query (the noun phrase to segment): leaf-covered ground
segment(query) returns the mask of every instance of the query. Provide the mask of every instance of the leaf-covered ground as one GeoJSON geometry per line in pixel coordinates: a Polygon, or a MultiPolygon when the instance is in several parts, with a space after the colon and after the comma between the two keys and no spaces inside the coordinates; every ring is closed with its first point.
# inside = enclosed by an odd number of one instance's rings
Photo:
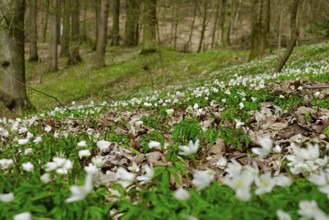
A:
{"type": "Polygon", "coordinates": [[[1,147],[0,152],[0,219],[55,219],[287,219],[329,219],[328,207],[329,201],[329,167],[328,163],[329,143],[329,74],[328,43],[305,47],[303,53],[293,59],[282,73],[273,74],[270,67],[277,59],[274,55],[263,60],[226,68],[212,73],[209,77],[180,88],[171,88],[126,100],[83,105],[74,104],[66,109],[60,108],[19,119],[1,119],[0,124],[1,147]]]}

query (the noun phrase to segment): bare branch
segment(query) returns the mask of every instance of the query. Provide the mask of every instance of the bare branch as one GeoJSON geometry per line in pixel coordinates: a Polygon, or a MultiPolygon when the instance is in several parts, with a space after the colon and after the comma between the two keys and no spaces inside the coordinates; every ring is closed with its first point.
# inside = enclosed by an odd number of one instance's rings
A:
{"type": "Polygon", "coordinates": [[[57,101],[58,104],[68,111],[71,112],[71,110],[64,105],[58,98],[54,96],[41,91],[34,88],[33,87],[21,82],[11,75],[7,74],[9,76],[15,80],[17,82],[25,87],[30,89],[36,92],[49,97],[52,98],[57,101]]]}

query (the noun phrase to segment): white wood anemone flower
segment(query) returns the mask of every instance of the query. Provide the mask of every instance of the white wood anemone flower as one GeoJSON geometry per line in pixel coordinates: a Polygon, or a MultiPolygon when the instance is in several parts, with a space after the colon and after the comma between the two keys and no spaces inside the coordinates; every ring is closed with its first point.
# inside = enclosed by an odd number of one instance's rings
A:
{"type": "Polygon", "coordinates": [[[127,187],[129,185],[135,180],[136,174],[129,172],[124,168],[123,167],[119,167],[116,172],[115,176],[119,182],[123,187],[127,187]]]}
{"type": "Polygon", "coordinates": [[[199,146],[199,139],[197,139],[194,144],[192,140],[189,141],[189,145],[187,146],[179,146],[180,152],[178,154],[182,155],[187,156],[197,153],[199,146]]]}
{"type": "Polygon", "coordinates": [[[282,210],[278,210],[277,209],[276,214],[279,220],[291,220],[291,216],[287,213],[282,210]]]}
{"type": "Polygon", "coordinates": [[[216,163],[214,163],[215,166],[221,169],[225,169],[225,168],[227,165],[227,159],[224,157],[222,155],[216,163]]]}
{"type": "Polygon", "coordinates": [[[132,162],[132,165],[128,167],[129,170],[136,173],[140,171],[140,169],[138,165],[134,162],[132,162]]]}
{"type": "Polygon", "coordinates": [[[80,159],[84,158],[82,157],[87,157],[91,156],[91,154],[90,150],[86,150],[88,149],[84,150],[80,150],[78,153],[80,159]]]}
{"type": "Polygon", "coordinates": [[[17,214],[14,216],[14,220],[32,220],[32,214],[29,212],[24,212],[22,213],[17,214]]]}
{"type": "Polygon", "coordinates": [[[5,159],[0,159],[0,166],[2,170],[6,170],[7,169],[12,165],[14,164],[12,163],[14,163],[12,159],[8,159],[4,158],[5,159]]]}
{"type": "Polygon", "coordinates": [[[12,193],[0,194],[0,201],[4,203],[8,203],[14,200],[14,194],[11,192],[12,193]]]}
{"type": "Polygon", "coordinates": [[[255,184],[257,187],[255,191],[256,196],[257,195],[261,195],[266,193],[270,193],[275,185],[275,181],[271,176],[271,174],[267,172],[267,173],[262,174],[257,178],[255,180],[255,184]]]}
{"type": "Polygon", "coordinates": [[[235,190],[235,195],[238,200],[246,202],[249,201],[251,197],[250,190],[251,185],[254,180],[253,176],[252,176],[248,170],[244,170],[241,174],[237,174],[232,177],[228,176],[230,175],[225,176],[223,184],[228,186],[234,190],[235,190]]]}
{"type": "Polygon", "coordinates": [[[151,149],[155,148],[156,149],[161,149],[161,143],[160,143],[156,141],[150,141],[148,145],[149,148],[151,149]]]}
{"type": "Polygon", "coordinates": [[[113,143],[108,141],[102,140],[101,140],[96,143],[97,147],[101,150],[99,151],[104,151],[108,150],[110,146],[110,145],[113,143]]]}
{"type": "Polygon", "coordinates": [[[30,162],[25,162],[27,163],[23,163],[22,166],[23,170],[27,172],[32,172],[34,169],[34,165],[30,162]]]}
{"type": "Polygon", "coordinates": [[[19,139],[18,141],[18,145],[27,145],[25,144],[29,143],[29,139],[25,138],[27,139],[19,139]]]}
{"type": "Polygon", "coordinates": [[[102,156],[98,155],[97,155],[91,159],[92,163],[98,168],[100,168],[104,165],[105,161],[102,156]]]}
{"type": "Polygon", "coordinates": [[[83,141],[78,142],[77,145],[79,147],[87,147],[88,146],[86,141],[82,140],[83,141]]]}
{"type": "Polygon", "coordinates": [[[139,181],[141,182],[138,184],[142,185],[145,184],[150,181],[152,180],[150,179],[152,179],[154,175],[154,171],[152,166],[145,165],[143,166],[146,173],[144,175],[136,177],[138,178],[135,178],[139,181]]]}
{"type": "Polygon", "coordinates": [[[269,135],[265,135],[267,136],[259,137],[258,136],[259,143],[261,146],[261,148],[252,148],[252,152],[256,154],[260,157],[263,158],[267,156],[271,151],[272,150],[273,142],[270,137],[269,135]]]}
{"type": "Polygon", "coordinates": [[[87,173],[84,185],[80,186],[78,186],[74,185],[70,187],[71,195],[71,196],[64,201],[67,203],[76,202],[82,200],[92,191],[93,187],[92,183],[93,181],[93,174],[97,172],[99,169],[95,166],[91,164],[88,164],[90,165],[84,168],[87,173]]]}
{"type": "Polygon", "coordinates": [[[302,216],[303,218],[301,219],[306,219],[323,220],[328,220],[329,218],[318,206],[316,202],[317,201],[311,200],[312,201],[304,200],[299,202],[299,207],[298,214],[302,216]]]}
{"type": "Polygon", "coordinates": [[[178,200],[186,200],[190,198],[190,196],[189,192],[181,187],[174,192],[174,197],[178,200]]]}
{"type": "Polygon", "coordinates": [[[214,177],[215,174],[213,170],[208,169],[206,170],[194,170],[193,178],[192,183],[198,190],[201,190],[205,188],[210,185],[211,182],[213,181],[214,177]]]}

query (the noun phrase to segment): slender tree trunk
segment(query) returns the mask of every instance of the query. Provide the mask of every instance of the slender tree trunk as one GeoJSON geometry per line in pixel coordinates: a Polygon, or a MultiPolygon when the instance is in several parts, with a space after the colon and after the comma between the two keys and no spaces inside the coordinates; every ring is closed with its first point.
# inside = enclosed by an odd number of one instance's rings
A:
{"type": "Polygon", "coordinates": [[[49,14],[50,0],[45,0],[46,6],[45,4],[44,21],[42,35],[42,39],[45,44],[46,41],[48,26],[49,14]]]}
{"type": "Polygon", "coordinates": [[[299,34],[298,25],[297,27],[297,22],[298,6],[300,2],[300,0],[293,0],[293,2],[291,8],[291,20],[290,18],[291,26],[291,38],[289,42],[288,46],[285,52],[279,59],[278,63],[277,63],[275,68],[275,72],[281,72],[285,64],[289,58],[296,44],[299,34]]]}
{"type": "Polygon", "coordinates": [[[282,27],[283,11],[282,13],[283,7],[283,0],[280,0],[279,15],[279,20],[278,35],[278,54],[280,54],[282,37],[282,27]]]}
{"type": "MultiPolygon", "coordinates": [[[[299,30],[300,25],[302,21],[301,22],[300,15],[306,16],[305,15],[307,14],[304,11],[306,1],[300,0],[302,2],[300,2],[298,7],[300,7],[299,10],[297,8],[296,23],[297,28],[296,26],[296,28],[299,30]]],[[[296,46],[298,47],[300,43],[299,40],[301,38],[297,38],[296,42],[296,46]]]]}
{"type": "Polygon", "coordinates": [[[141,54],[147,54],[152,53],[157,51],[156,35],[157,15],[156,11],[157,7],[157,0],[144,0],[143,24],[143,45],[142,49],[141,54]]]}
{"type": "Polygon", "coordinates": [[[194,0],[194,6],[193,19],[191,25],[189,37],[187,44],[187,48],[188,46],[187,50],[192,51],[192,45],[191,45],[193,33],[195,23],[197,14],[197,8],[198,4],[197,0],[194,0]]]}
{"type": "Polygon", "coordinates": [[[222,25],[223,25],[221,29],[222,29],[221,38],[221,46],[224,47],[224,48],[229,46],[230,44],[230,39],[231,21],[231,10],[232,0],[222,0],[222,20],[223,18],[222,25]]]}
{"type": "Polygon", "coordinates": [[[71,0],[63,0],[63,5],[64,9],[63,14],[63,26],[61,44],[61,48],[59,56],[62,57],[69,57],[69,53],[70,35],[70,25],[71,3],[70,5],[71,0]]]}
{"type": "Polygon", "coordinates": [[[79,17],[80,13],[79,0],[71,0],[71,8],[72,6],[71,13],[71,23],[72,21],[71,30],[71,49],[70,53],[69,62],[68,60],[69,65],[75,65],[81,62],[82,60],[79,53],[79,48],[81,40],[80,37],[80,21],[79,17]]]}
{"type": "Polygon", "coordinates": [[[58,6],[58,0],[50,0],[50,9],[49,7],[50,19],[49,32],[50,36],[49,43],[49,55],[48,53],[49,59],[49,71],[52,72],[56,72],[58,69],[58,62],[57,51],[57,47],[58,39],[57,41],[58,35],[58,27],[57,29],[58,23],[57,25],[58,20],[57,16],[58,14],[57,10],[59,9],[58,6]]]}
{"type": "Polygon", "coordinates": [[[99,34],[100,18],[100,10],[101,0],[96,0],[94,1],[95,17],[95,44],[93,48],[93,50],[96,50],[97,44],[98,44],[97,41],[99,38],[98,34],[99,34]]]}
{"type": "Polygon", "coordinates": [[[253,5],[253,11],[254,9],[253,16],[252,30],[251,43],[251,48],[248,60],[249,61],[253,60],[264,55],[267,49],[269,49],[269,43],[270,21],[270,0],[254,0],[253,5]]]}
{"type": "Polygon", "coordinates": [[[1,68],[3,72],[2,89],[1,87],[0,98],[9,109],[14,112],[20,114],[25,109],[32,107],[26,94],[25,79],[25,70],[24,47],[24,22],[25,4],[25,0],[17,0],[9,4],[0,2],[0,6],[2,10],[6,11],[6,22],[4,19],[0,21],[0,50],[1,68]]]}
{"type": "Polygon", "coordinates": [[[177,38],[178,22],[178,12],[177,14],[178,9],[178,5],[177,5],[178,3],[173,0],[172,7],[173,7],[172,12],[172,32],[171,37],[173,45],[173,49],[176,50],[177,46],[177,38]]]}
{"type": "Polygon", "coordinates": [[[98,35],[99,39],[97,41],[96,53],[94,63],[94,67],[96,68],[100,68],[105,66],[105,62],[104,58],[106,50],[107,36],[108,17],[109,11],[109,0],[101,0],[100,17],[99,31],[98,35]]]}
{"type": "Polygon", "coordinates": [[[120,28],[119,24],[120,12],[120,0],[113,0],[113,23],[112,34],[112,38],[111,45],[114,46],[118,46],[120,41],[120,37],[119,32],[120,28]]]}
{"type": "Polygon", "coordinates": [[[139,27],[140,1],[138,0],[127,0],[126,3],[126,17],[125,34],[124,45],[128,47],[134,47],[138,45],[139,37],[139,27]]]}
{"type": "Polygon", "coordinates": [[[214,48],[215,46],[215,40],[218,23],[219,15],[219,0],[215,0],[215,11],[214,24],[212,32],[211,44],[211,48],[214,48]]]}
{"type": "Polygon", "coordinates": [[[88,2],[89,1],[85,0],[83,2],[83,21],[82,30],[80,34],[80,39],[82,42],[86,42],[87,40],[87,12],[88,2]]]}
{"type": "Polygon", "coordinates": [[[29,60],[30,62],[34,62],[39,60],[38,54],[37,43],[37,0],[30,0],[29,5],[30,10],[29,23],[30,28],[29,33],[29,37],[30,55],[29,60]]]}
{"type": "Polygon", "coordinates": [[[198,53],[201,52],[204,39],[205,32],[206,28],[207,14],[208,0],[203,0],[203,17],[201,33],[199,44],[197,51],[198,53]]]}
{"type": "Polygon", "coordinates": [[[61,37],[61,10],[62,0],[57,0],[58,2],[57,17],[57,44],[60,45],[61,37]]]}
{"type": "Polygon", "coordinates": [[[236,0],[236,9],[234,17],[233,25],[233,29],[237,29],[239,25],[238,22],[239,24],[240,7],[241,9],[240,4],[241,6],[241,0],[236,0]]]}

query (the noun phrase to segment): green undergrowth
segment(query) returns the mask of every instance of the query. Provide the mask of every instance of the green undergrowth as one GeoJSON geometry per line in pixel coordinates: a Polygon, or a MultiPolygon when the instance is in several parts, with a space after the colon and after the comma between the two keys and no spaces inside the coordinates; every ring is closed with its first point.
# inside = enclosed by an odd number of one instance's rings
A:
{"type": "MultiPolygon", "coordinates": [[[[56,97],[65,104],[70,104],[73,100],[83,104],[88,100],[92,100],[97,102],[106,101],[111,101],[119,99],[125,99],[163,89],[167,87],[187,87],[193,84],[198,85],[215,78],[225,81],[229,81],[235,73],[242,76],[263,73],[269,73],[270,75],[278,56],[272,55],[261,60],[248,63],[244,63],[248,54],[247,51],[220,50],[216,51],[209,51],[198,53],[185,53],[164,49],[161,52],[146,56],[139,55],[139,50],[135,49],[113,48],[106,57],[107,67],[96,70],[92,68],[92,53],[86,53],[84,61],[79,65],[72,67],[63,66],[58,73],[46,73],[45,63],[27,65],[27,74],[28,84],[34,88],[56,97]]],[[[296,48],[286,66],[292,68],[314,62],[328,57],[328,44],[323,44],[320,46],[304,46],[296,48]]],[[[50,108],[59,105],[56,101],[49,97],[45,96],[28,89],[28,95],[34,106],[40,109],[50,108]]],[[[327,76],[316,76],[316,80],[326,81],[327,76]]],[[[279,80],[293,79],[294,76],[281,76],[279,80]]],[[[310,73],[308,75],[311,79],[315,77],[310,73]]]]}
{"type": "MultiPolygon", "coordinates": [[[[107,67],[96,70],[92,68],[92,54],[87,53],[82,64],[71,67],[64,66],[61,70],[55,73],[46,73],[45,63],[37,64],[27,64],[27,75],[28,83],[34,88],[47,93],[58,98],[62,103],[69,104],[73,101],[77,101],[82,102],[86,100],[103,101],[109,101],[119,98],[125,98],[133,95],[136,93],[158,90],[170,85],[179,85],[183,82],[187,83],[215,70],[244,62],[247,55],[247,51],[235,51],[231,50],[217,51],[210,51],[199,53],[185,53],[164,49],[160,52],[145,56],[139,55],[139,49],[133,49],[115,48],[108,52],[106,59],[107,67]]],[[[40,94],[32,90],[28,90],[28,94],[31,101],[36,108],[43,109],[53,107],[59,104],[54,99],[40,94]]]]}
{"type": "Polygon", "coordinates": [[[186,215],[190,215],[202,219],[221,219],[225,220],[230,219],[277,219],[276,210],[283,210],[290,214],[293,219],[297,219],[298,202],[302,200],[310,200],[317,199],[319,207],[324,210],[326,209],[327,199],[324,195],[317,191],[317,187],[301,179],[296,181],[294,185],[289,188],[276,188],[269,194],[260,197],[252,196],[251,200],[247,203],[241,202],[234,198],[234,191],[225,186],[215,183],[200,193],[194,190],[189,190],[191,197],[188,201],[178,201],[173,196],[171,191],[160,186],[148,191],[136,195],[133,189],[123,194],[120,201],[113,203],[112,207],[118,208],[118,213],[123,212],[127,213],[120,219],[186,219],[186,215]],[[124,196],[131,196],[141,198],[141,201],[136,204],[134,204],[124,196]]]}
{"type": "MultiPolygon", "coordinates": [[[[246,51],[210,51],[197,54],[190,54],[164,50],[159,54],[140,56],[137,50],[126,50],[115,47],[107,58],[108,67],[98,70],[92,69],[86,55],[85,62],[75,67],[64,68],[57,73],[40,74],[41,84],[33,70],[40,68],[29,63],[28,70],[29,83],[37,89],[48,93],[68,104],[72,101],[78,101],[70,111],[60,108],[47,112],[42,112],[32,120],[1,121],[1,159],[11,159],[14,163],[0,173],[0,194],[13,193],[14,199],[8,203],[0,201],[0,219],[12,219],[14,215],[23,212],[30,212],[34,219],[111,219],[122,214],[121,219],[194,219],[191,216],[201,219],[277,219],[276,210],[285,210],[294,220],[300,217],[299,208],[301,201],[316,201],[319,208],[327,214],[328,199],[326,195],[320,192],[319,187],[306,180],[310,173],[292,175],[285,155],[278,153],[282,160],[278,171],[293,176],[293,184],[288,187],[275,186],[272,191],[256,196],[256,185],[251,185],[251,199],[247,202],[240,201],[236,196],[234,190],[222,184],[223,170],[212,164],[207,165],[207,153],[219,138],[224,141],[227,153],[249,154],[250,159],[255,158],[247,131],[255,121],[252,115],[261,109],[260,104],[266,102],[281,108],[281,112],[288,115],[296,110],[298,106],[329,108],[329,98],[321,94],[308,94],[310,99],[306,101],[302,91],[297,90],[292,93],[278,92],[267,86],[255,89],[250,86],[251,82],[245,85],[235,84],[244,77],[256,78],[260,75],[269,76],[277,57],[271,56],[259,61],[237,65],[245,60],[246,51]],[[166,163],[154,166],[154,174],[151,180],[142,185],[134,178],[126,188],[112,180],[103,185],[98,182],[101,174],[105,175],[109,171],[115,173],[114,166],[128,168],[131,156],[152,153],[162,153],[166,163]],[[85,169],[97,155],[107,157],[107,163],[102,165],[95,176],[93,188],[77,202],[68,203],[64,202],[72,193],[72,185],[81,186],[87,182],[85,169]],[[212,168],[216,174],[208,187],[198,190],[191,181],[194,177],[193,171],[206,168],[212,168]],[[58,168],[47,170],[47,164],[57,157],[72,161],[72,165],[67,173],[58,173],[58,168]],[[180,154],[182,145],[188,145],[191,141],[201,143],[193,154],[185,155],[180,154]],[[104,152],[96,143],[101,140],[111,141],[111,147],[119,147],[116,152],[104,152]],[[180,187],[187,188],[190,198],[183,201],[174,196],[174,191],[180,187]],[[92,100],[96,103],[109,102],[103,105],[79,106],[81,100],[92,100]],[[160,142],[158,149],[151,149],[150,141],[160,142]],[[119,162],[125,165],[114,165],[110,162],[123,155],[119,162]],[[90,151],[90,156],[79,156],[81,149],[90,151]],[[32,171],[22,167],[28,162],[34,165],[32,171]],[[50,181],[42,181],[43,174],[49,174],[50,181]],[[30,140],[23,144],[18,144],[19,140],[24,140],[28,135],[30,140]],[[85,140],[83,148],[77,144],[85,140]],[[38,136],[43,138],[39,141],[34,142],[38,136]],[[132,151],[125,155],[125,149],[132,151]]],[[[295,80],[301,76],[315,82],[325,82],[328,78],[327,70],[321,72],[321,61],[328,59],[328,44],[297,48],[287,66],[294,74],[281,75],[276,78],[264,78],[264,82],[295,80]],[[309,73],[304,74],[298,72],[301,68],[303,73],[309,68],[309,73]]],[[[36,107],[46,108],[56,106],[56,102],[48,97],[29,91],[29,96],[36,107]]],[[[312,123],[312,113],[304,114],[305,122],[312,123]]],[[[329,135],[329,126],[320,131],[324,135],[329,135]]],[[[139,177],[144,173],[138,170],[135,175],[139,177]]],[[[141,171],[145,162],[139,164],[141,171]]],[[[326,152],[321,148],[321,156],[326,152]]]]}

